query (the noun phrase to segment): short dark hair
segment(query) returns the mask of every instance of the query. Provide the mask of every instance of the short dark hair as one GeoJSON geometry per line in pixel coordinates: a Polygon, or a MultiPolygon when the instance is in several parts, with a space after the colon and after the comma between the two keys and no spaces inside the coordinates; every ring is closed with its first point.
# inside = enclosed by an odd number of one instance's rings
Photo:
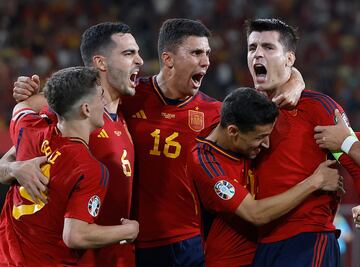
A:
{"type": "Polygon", "coordinates": [[[131,33],[130,27],[122,22],[104,22],[90,27],[83,33],[81,41],[80,50],[83,62],[85,66],[92,66],[92,57],[98,53],[103,54],[107,54],[107,49],[111,48],[111,45],[115,44],[111,38],[112,35],[118,33],[131,33]]]}
{"type": "Polygon", "coordinates": [[[226,96],[222,104],[221,113],[221,120],[220,125],[224,128],[232,124],[237,126],[241,132],[246,133],[255,130],[255,126],[269,124],[274,122],[279,113],[276,104],[272,102],[264,95],[252,88],[244,87],[236,89],[226,96]]]}
{"type": "Polygon", "coordinates": [[[61,117],[65,119],[69,119],[69,114],[76,103],[84,97],[96,94],[96,88],[97,80],[99,75],[97,70],[93,68],[78,66],[80,67],[71,67],[60,70],[52,74],[50,78],[47,81],[44,87],[44,94],[48,102],[49,107],[61,117]]]}
{"type": "Polygon", "coordinates": [[[288,25],[279,19],[272,18],[270,19],[262,19],[248,20],[245,22],[245,26],[247,37],[254,31],[258,32],[269,31],[275,31],[279,32],[280,36],[279,42],[283,45],[286,51],[296,52],[296,48],[297,42],[299,38],[297,34],[297,29],[288,25]]]}
{"type": "Polygon", "coordinates": [[[176,48],[182,43],[184,39],[190,36],[205,37],[210,38],[211,34],[210,30],[203,24],[199,21],[182,18],[176,18],[170,19],[165,20],[160,29],[158,43],[158,52],[160,60],[161,58],[161,54],[165,51],[175,52],[176,48]]]}

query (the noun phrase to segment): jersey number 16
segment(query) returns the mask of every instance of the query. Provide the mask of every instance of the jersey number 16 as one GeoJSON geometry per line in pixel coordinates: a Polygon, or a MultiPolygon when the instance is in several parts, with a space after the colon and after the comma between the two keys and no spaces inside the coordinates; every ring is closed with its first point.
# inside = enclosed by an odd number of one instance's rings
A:
{"type": "MultiPolygon", "coordinates": [[[[181,149],[181,144],[178,142],[173,140],[179,136],[179,132],[173,132],[171,135],[165,138],[165,144],[162,152],[166,157],[171,158],[176,158],[180,155],[181,149]]],[[[149,151],[150,155],[154,155],[159,156],[161,155],[161,151],[159,150],[160,142],[160,129],[155,129],[151,134],[152,137],[154,137],[154,145],[152,150],[149,151]]]]}

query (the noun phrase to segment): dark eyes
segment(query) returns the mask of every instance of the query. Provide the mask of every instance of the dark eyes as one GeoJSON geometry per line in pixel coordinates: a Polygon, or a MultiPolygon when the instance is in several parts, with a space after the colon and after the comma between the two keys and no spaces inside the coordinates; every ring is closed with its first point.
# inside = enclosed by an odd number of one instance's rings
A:
{"type": "MultiPolygon", "coordinates": [[[[264,49],[269,50],[274,50],[274,47],[270,46],[264,46],[264,49]]],[[[255,51],[256,49],[256,47],[252,46],[247,49],[250,51],[255,51]]]]}
{"type": "Polygon", "coordinates": [[[194,51],[190,54],[197,56],[202,56],[200,55],[205,54],[207,56],[211,55],[210,54],[210,51],[205,51],[205,52],[200,50],[198,51],[194,51]]]}

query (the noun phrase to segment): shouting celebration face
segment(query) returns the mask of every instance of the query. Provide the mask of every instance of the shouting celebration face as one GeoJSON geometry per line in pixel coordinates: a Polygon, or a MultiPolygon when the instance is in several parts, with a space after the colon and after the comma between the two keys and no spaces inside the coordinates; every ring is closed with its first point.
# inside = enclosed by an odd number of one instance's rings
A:
{"type": "Polygon", "coordinates": [[[253,31],[248,38],[248,53],[247,57],[248,61],[248,67],[252,76],[255,88],[261,90],[274,90],[278,87],[283,84],[289,79],[291,72],[291,68],[295,59],[294,53],[289,51],[287,52],[283,45],[279,40],[280,36],[279,32],[275,31],[269,31],[257,32],[253,31]]]}
{"type": "Polygon", "coordinates": [[[172,72],[173,80],[177,82],[173,84],[180,98],[184,98],[196,94],[200,87],[202,80],[205,75],[210,64],[209,58],[210,52],[210,48],[207,36],[205,37],[189,36],[183,40],[174,53],[168,51],[169,57],[169,61],[172,67],[172,72]]]}
{"type": "Polygon", "coordinates": [[[139,71],[139,67],[143,64],[143,61],[139,54],[139,48],[134,37],[130,34],[117,33],[112,36],[115,46],[111,46],[111,51],[106,57],[107,79],[108,83],[120,93],[120,95],[126,95],[131,96],[135,94],[136,80],[139,71]]]}

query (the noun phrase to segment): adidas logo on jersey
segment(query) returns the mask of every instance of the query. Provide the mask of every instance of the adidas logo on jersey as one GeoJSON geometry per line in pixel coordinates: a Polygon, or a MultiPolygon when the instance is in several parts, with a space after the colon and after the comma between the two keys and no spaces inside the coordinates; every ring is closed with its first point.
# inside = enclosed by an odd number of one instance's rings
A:
{"type": "Polygon", "coordinates": [[[104,129],[101,129],[100,133],[97,135],[97,137],[102,138],[109,138],[108,134],[107,133],[104,129]]]}
{"type": "Polygon", "coordinates": [[[133,115],[132,114],[132,118],[147,119],[147,118],[145,114],[144,110],[139,110],[141,111],[137,112],[133,115]]]}

